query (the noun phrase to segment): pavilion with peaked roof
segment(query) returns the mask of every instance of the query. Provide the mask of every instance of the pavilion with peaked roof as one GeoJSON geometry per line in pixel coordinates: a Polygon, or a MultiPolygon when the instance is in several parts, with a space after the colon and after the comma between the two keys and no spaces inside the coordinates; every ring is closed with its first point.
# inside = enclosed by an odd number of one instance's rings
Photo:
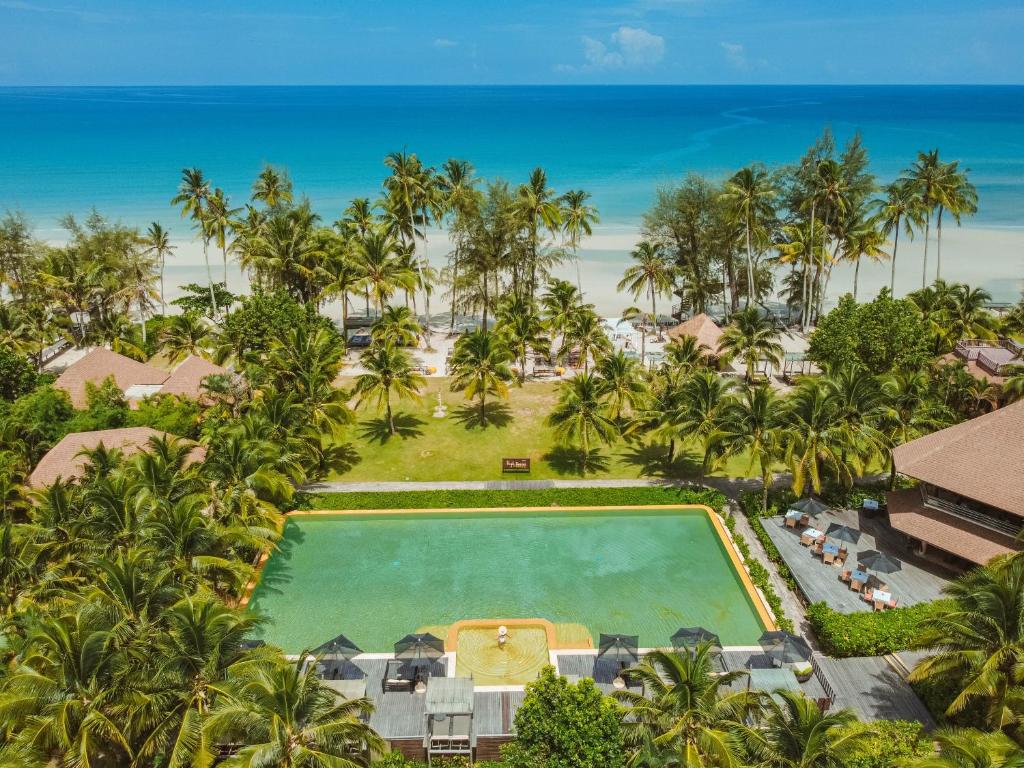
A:
{"type": "Polygon", "coordinates": [[[666,332],[670,339],[674,341],[686,336],[693,336],[698,343],[708,348],[708,354],[716,357],[720,355],[719,343],[724,333],[711,317],[704,313],[700,313],[672,328],[666,332]]]}
{"type": "Polygon", "coordinates": [[[922,554],[929,554],[951,567],[964,568],[985,563],[994,557],[1019,551],[1023,548],[1020,535],[1024,526],[1024,401],[914,440],[894,449],[894,460],[897,472],[920,481],[917,487],[888,493],[889,525],[906,536],[909,544],[922,554]]]}
{"type": "MultiPolygon", "coordinates": [[[[118,450],[126,457],[147,449],[152,438],[167,438],[180,439],[173,435],[147,427],[133,427],[129,428],[101,430],[87,432],[69,433],[43,456],[30,475],[28,485],[35,490],[51,485],[59,478],[70,482],[83,476],[87,459],[81,452],[95,449],[101,445],[110,450],[118,450]]],[[[196,445],[189,455],[189,463],[201,462],[205,456],[205,448],[196,445]]]]}
{"type": "Polygon", "coordinates": [[[102,347],[92,350],[63,371],[54,383],[55,387],[67,392],[75,408],[84,409],[87,405],[87,383],[98,387],[110,376],[132,406],[136,404],[145,397],[160,394],[169,394],[198,400],[202,393],[202,382],[207,376],[228,374],[228,370],[193,354],[169,372],[149,364],[143,363],[102,347]]]}

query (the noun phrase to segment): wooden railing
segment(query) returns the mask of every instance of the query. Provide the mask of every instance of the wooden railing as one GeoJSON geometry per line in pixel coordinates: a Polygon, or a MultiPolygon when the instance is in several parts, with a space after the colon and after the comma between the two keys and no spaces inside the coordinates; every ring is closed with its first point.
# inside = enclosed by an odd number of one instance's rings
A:
{"type": "Polygon", "coordinates": [[[834,703],[836,697],[833,689],[824,672],[818,664],[816,659],[816,655],[812,654],[810,661],[814,676],[822,687],[830,704],[834,703]]]}
{"type": "Polygon", "coordinates": [[[1022,529],[1021,524],[999,519],[965,506],[923,493],[923,503],[927,506],[945,513],[971,522],[999,533],[1013,537],[1020,536],[1022,529]]]}

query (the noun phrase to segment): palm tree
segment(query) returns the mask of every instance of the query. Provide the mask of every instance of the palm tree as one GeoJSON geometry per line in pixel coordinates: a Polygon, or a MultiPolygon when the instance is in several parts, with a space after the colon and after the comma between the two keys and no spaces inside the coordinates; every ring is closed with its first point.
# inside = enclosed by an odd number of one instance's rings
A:
{"type": "Polygon", "coordinates": [[[1021,768],[1024,764],[1024,753],[1019,745],[1002,733],[988,733],[972,729],[945,728],[931,734],[937,748],[937,754],[916,759],[908,764],[912,768],[1021,768]]]}
{"type": "MultiPolygon", "coordinates": [[[[547,282],[547,290],[541,297],[541,305],[544,320],[551,334],[553,344],[560,334],[564,336],[582,305],[580,291],[568,281],[554,279],[547,282]]],[[[564,340],[558,347],[564,347],[564,340]]]]}
{"type": "Polygon", "coordinates": [[[845,487],[851,487],[855,471],[858,475],[862,468],[859,452],[850,452],[849,434],[842,416],[838,396],[822,381],[811,379],[800,382],[786,401],[786,460],[793,474],[792,489],[797,496],[801,496],[809,478],[813,490],[820,494],[824,472],[830,470],[845,487]]]}
{"type": "Polygon", "coordinates": [[[1012,403],[1024,398],[1024,365],[1014,365],[1008,367],[1006,374],[1006,378],[1002,386],[1002,394],[1006,403],[1012,403]]]}
{"type": "Polygon", "coordinates": [[[920,370],[898,372],[886,378],[881,385],[882,403],[878,421],[880,429],[885,438],[884,443],[890,469],[889,484],[890,489],[895,488],[896,470],[892,452],[893,448],[936,430],[948,423],[952,415],[948,408],[934,401],[931,395],[928,373],[920,370]]]}
{"type": "Polygon", "coordinates": [[[734,219],[743,223],[746,237],[747,267],[748,272],[746,306],[749,307],[755,284],[753,250],[753,231],[774,215],[772,201],[777,194],[767,170],[759,167],[745,167],[740,170],[725,184],[721,197],[724,204],[734,219]]]}
{"type": "Polygon", "coordinates": [[[665,361],[668,366],[682,371],[687,374],[698,368],[709,366],[711,352],[710,348],[699,342],[695,336],[685,335],[673,339],[664,347],[665,361]]]}
{"type": "Polygon", "coordinates": [[[942,164],[939,159],[938,149],[927,152],[918,152],[917,159],[910,169],[906,171],[900,181],[908,184],[913,191],[916,198],[916,207],[923,212],[925,223],[925,237],[921,288],[925,287],[927,279],[928,246],[929,242],[931,219],[937,203],[936,195],[942,172],[942,164]]]}
{"type": "Polygon", "coordinates": [[[149,227],[143,239],[143,243],[147,248],[146,253],[154,257],[159,262],[159,273],[161,314],[166,315],[164,280],[164,274],[167,258],[172,255],[175,247],[171,245],[169,232],[162,227],[158,222],[152,222],[149,227]]]}
{"type": "Polygon", "coordinates": [[[700,471],[699,482],[703,483],[705,477],[713,467],[714,460],[727,450],[730,436],[736,433],[739,414],[737,401],[732,395],[735,384],[706,369],[700,369],[683,379],[673,408],[662,415],[654,434],[667,440],[670,445],[667,462],[673,462],[672,449],[675,440],[697,440],[703,449],[703,457],[700,471]]]}
{"type": "MultiPolygon", "coordinates": [[[[671,291],[673,283],[673,271],[665,256],[662,244],[648,241],[641,241],[630,255],[637,263],[627,269],[617,287],[619,291],[628,291],[636,300],[645,293],[650,296],[652,312],[657,326],[656,298],[658,294],[666,294],[671,291]]],[[[659,338],[661,338],[659,325],[659,338]]]]}
{"type": "Polygon", "coordinates": [[[378,342],[389,342],[398,347],[416,345],[423,329],[416,317],[408,307],[388,305],[380,317],[374,324],[371,331],[372,338],[378,342]]]}
{"type": "Polygon", "coordinates": [[[585,474],[591,457],[591,447],[595,439],[606,444],[612,441],[616,433],[616,425],[609,415],[607,406],[603,401],[602,381],[594,374],[581,373],[560,384],[559,400],[547,418],[547,424],[554,428],[555,438],[564,443],[577,442],[581,450],[581,469],[585,474]]]}
{"type": "Polygon", "coordinates": [[[123,287],[120,292],[126,299],[126,305],[129,309],[133,302],[138,308],[141,333],[143,346],[147,341],[146,311],[154,306],[152,300],[157,297],[153,285],[156,278],[153,271],[155,266],[155,259],[145,251],[139,250],[133,247],[125,255],[119,269],[123,287]]]}
{"type": "Polygon", "coordinates": [[[980,288],[972,288],[965,284],[953,284],[948,290],[942,311],[943,321],[950,339],[954,343],[965,338],[995,338],[994,326],[995,318],[987,308],[992,299],[991,294],[980,288]]]}
{"type": "Polygon", "coordinates": [[[450,363],[452,376],[450,388],[454,391],[463,391],[468,399],[480,398],[480,422],[486,426],[486,397],[491,394],[507,400],[508,395],[508,383],[515,376],[508,364],[513,357],[506,344],[497,334],[482,330],[477,330],[460,338],[455,345],[450,363]]]}
{"type": "Polygon", "coordinates": [[[222,250],[223,268],[223,279],[226,288],[228,280],[227,268],[228,232],[233,227],[233,218],[243,209],[239,208],[231,209],[229,200],[220,188],[215,188],[207,201],[207,210],[206,225],[216,246],[222,250]]]}
{"type": "Polygon", "coordinates": [[[552,189],[548,187],[546,173],[542,168],[538,167],[533,170],[527,183],[520,186],[518,190],[518,210],[527,227],[527,240],[530,251],[527,271],[528,275],[527,292],[531,298],[536,292],[539,261],[538,254],[540,243],[540,231],[542,227],[553,233],[561,224],[561,211],[552,189]]]}
{"type": "Polygon", "coordinates": [[[443,202],[443,212],[453,216],[453,226],[451,230],[453,245],[450,283],[451,291],[451,308],[450,331],[454,331],[456,308],[459,302],[458,294],[460,275],[461,258],[464,245],[466,222],[472,212],[479,206],[481,194],[477,187],[478,183],[473,166],[466,161],[450,158],[442,166],[437,181],[443,202]]]}
{"type": "Polygon", "coordinates": [[[773,467],[783,456],[784,436],[784,403],[770,386],[747,384],[742,388],[736,413],[735,430],[726,437],[729,453],[734,455],[749,454],[750,460],[749,469],[757,467],[762,483],[762,511],[767,514],[768,496],[773,480],[773,467]]]}
{"type": "Polygon", "coordinates": [[[901,224],[907,236],[912,239],[915,227],[919,228],[923,222],[923,211],[912,184],[905,179],[892,182],[885,189],[886,195],[884,199],[877,201],[878,211],[882,224],[882,231],[886,237],[892,234],[894,238],[891,259],[890,293],[895,296],[895,278],[896,260],[901,224]]]}
{"type": "Polygon", "coordinates": [[[251,196],[254,201],[261,201],[269,208],[275,208],[279,206],[291,204],[293,199],[292,184],[286,173],[279,172],[267,163],[253,183],[251,196]]]}
{"type": "Polygon", "coordinates": [[[367,399],[372,398],[376,400],[378,410],[386,413],[389,434],[393,436],[396,432],[393,415],[391,398],[393,394],[400,399],[405,398],[418,400],[422,389],[426,383],[424,378],[412,370],[412,361],[408,353],[396,347],[391,339],[372,345],[361,357],[361,364],[367,371],[356,378],[354,390],[358,407],[367,399]]]}
{"type": "Polygon", "coordinates": [[[563,230],[572,250],[577,273],[577,287],[581,297],[583,293],[578,252],[580,241],[583,235],[590,236],[592,232],[592,225],[600,222],[597,209],[586,202],[591,198],[590,194],[582,190],[570,190],[561,197],[563,230]]]}
{"type": "Polygon", "coordinates": [[[600,319],[589,305],[583,305],[576,310],[563,336],[563,345],[559,351],[559,355],[564,358],[576,350],[579,355],[579,361],[583,366],[585,372],[589,370],[589,361],[598,359],[601,355],[609,353],[611,349],[611,343],[600,319]]]}
{"type": "Polygon", "coordinates": [[[531,299],[523,299],[510,294],[499,306],[497,312],[497,322],[495,330],[503,339],[519,364],[519,379],[521,383],[525,381],[527,373],[527,358],[529,349],[546,357],[550,351],[543,323],[537,311],[535,302],[531,299]]]}
{"type": "Polygon", "coordinates": [[[182,217],[191,216],[194,227],[199,231],[203,244],[204,259],[208,277],[212,314],[216,316],[218,311],[208,253],[208,248],[211,235],[206,220],[206,208],[210,195],[210,184],[205,178],[202,171],[197,168],[184,168],[182,172],[182,176],[178,189],[178,193],[171,201],[171,205],[181,205],[182,217]]]}
{"type": "Polygon", "coordinates": [[[745,363],[746,379],[749,383],[754,377],[754,367],[759,360],[763,359],[775,367],[779,366],[785,351],[779,342],[780,334],[774,323],[755,308],[749,307],[734,314],[730,324],[724,330],[719,347],[724,356],[728,358],[739,358],[745,363]]]}
{"type": "Polygon", "coordinates": [[[413,276],[408,269],[403,266],[398,256],[398,243],[383,227],[374,227],[357,241],[356,262],[360,271],[365,275],[365,279],[374,297],[378,312],[382,312],[387,301],[397,288],[412,286],[413,276]]]}
{"type": "Polygon", "coordinates": [[[640,364],[634,359],[627,358],[623,350],[599,358],[595,367],[595,372],[599,378],[601,397],[611,405],[614,423],[621,429],[623,425],[622,418],[624,409],[628,407],[632,411],[636,412],[644,402],[647,393],[641,373],[640,364]]]}
{"type": "Polygon", "coordinates": [[[218,705],[210,715],[205,729],[209,737],[222,743],[245,744],[238,752],[221,763],[226,768],[298,768],[302,766],[332,766],[336,768],[355,768],[367,765],[372,755],[386,751],[385,741],[363,721],[374,709],[368,698],[339,701],[337,695],[315,676],[315,665],[306,665],[306,654],[302,653],[296,662],[254,667],[247,665],[230,679],[231,694],[218,700],[218,705]]]}
{"type": "Polygon", "coordinates": [[[180,315],[173,316],[160,330],[158,337],[158,343],[160,351],[167,355],[171,363],[177,363],[192,355],[202,355],[208,352],[212,338],[210,328],[199,314],[186,312],[180,315]]]}
{"type": "Polygon", "coordinates": [[[866,221],[858,219],[847,230],[842,244],[844,259],[855,262],[853,297],[856,301],[858,289],[860,261],[865,258],[877,263],[892,256],[883,250],[887,238],[881,229],[876,228],[876,222],[870,219],[866,221]]]}
{"type": "Polygon", "coordinates": [[[943,591],[948,600],[936,603],[936,610],[923,619],[916,640],[917,647],[929,650],[930,654],[917,664],[910,677],[912,681],[937,680],[955,681],[959,691],[945,711],[950,717],[969,709],[982,713],[989,729],[1006,731],[1008,735],[1020,738],[1020,701],[1021,670],[1024,659],[1024,557],[1014,556],[995,560],[947,584],[943,591]]]}
{"type": "Polygon", "coordinates": [[[649,743],[676,756],[672,765],[693,767],[714,766],[721,768],[740,768],[743,764],[740,735],[746,731],[744,721],[760,711],[760,693],[745,690],[736,684],[748,673],[744,671],[732,671],[718,675],[710,643],[700,643],[693,651],[654,650],[645,655],[642,661],[628,671],[629,676],[642,684],[643,693],[616,690],[612,695],[624,706],[623,730],[627,748],[636,749],[649,743]]]}
{"type": "Polygon", "coordinates": [[[858,721],[855,713],[848,709],[823,712],[816,702],[798,691],[782,690],[770,699],[767,716],[757,729],[748,729],[746,741],[753,754],[774,768],[838,768],[845,764],[847,755],[871,735],[869,731],[850,728],[858,721]]]}

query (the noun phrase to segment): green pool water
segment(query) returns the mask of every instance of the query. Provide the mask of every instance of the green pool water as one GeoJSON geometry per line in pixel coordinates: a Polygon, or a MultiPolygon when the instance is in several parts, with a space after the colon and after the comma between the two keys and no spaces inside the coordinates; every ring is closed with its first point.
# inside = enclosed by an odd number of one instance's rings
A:
{"type": "Polygon", "coordinates": [[[422,627],[442,627],[463,619],[500,618],[544,618],[559,626],[580,624],[595,642],[599,632],[638,634],[642,648],[663,645],[679,626],[702,625],[718,633],[725,644],[754,644],[764,628],[709,519],[699,510],[637,510],[633,511],[467,512],[391,515],[300,516],[288,518],[279,551],[268,560],[249,607],[266,618],[263,639],[295,654],[343,632],[366,652],[389,651],[397,639],[422,627]]]}

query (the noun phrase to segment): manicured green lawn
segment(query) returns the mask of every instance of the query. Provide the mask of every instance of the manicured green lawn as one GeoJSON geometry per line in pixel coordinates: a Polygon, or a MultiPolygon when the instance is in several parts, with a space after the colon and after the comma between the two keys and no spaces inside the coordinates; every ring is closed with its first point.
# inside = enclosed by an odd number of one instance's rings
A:
{"type": "MultiPolygon", "coordinates": [[[[462,393],[448,391],[448,380],[432,378],[421,402],[401,402],[395,411],[399,435],[388,436],[385,420],[370,406],[357,411],[358,423],[349,428],[347,436],[354,453],[352,468],[328,479],[357,481],[386,480],[404,481],[522,479],[545,479],[580,476],[578,453],[556,444],[551,429],[543,423],[557,398],[557,382],[533,382],[512,389],[509,400],[488,404],[488,425],[480,425],[479,407],[463,399],[462,393]],[[501,475],[502,457],[531,457],[533,471],[528,475],[501,475]],[[445,419],[432,418],[439,391],[449,411],[445,419]]],[[[675,463],[666,469],[663,461],[665,446],[620,442],[601,448],[599,462],[586,473],[589,478],[698,477],[701,454],[693,445],[678,450],[675,463]]],[[[750,462],[745,457],[735,457],[713,474],[745,477],[750,462]]]]}

